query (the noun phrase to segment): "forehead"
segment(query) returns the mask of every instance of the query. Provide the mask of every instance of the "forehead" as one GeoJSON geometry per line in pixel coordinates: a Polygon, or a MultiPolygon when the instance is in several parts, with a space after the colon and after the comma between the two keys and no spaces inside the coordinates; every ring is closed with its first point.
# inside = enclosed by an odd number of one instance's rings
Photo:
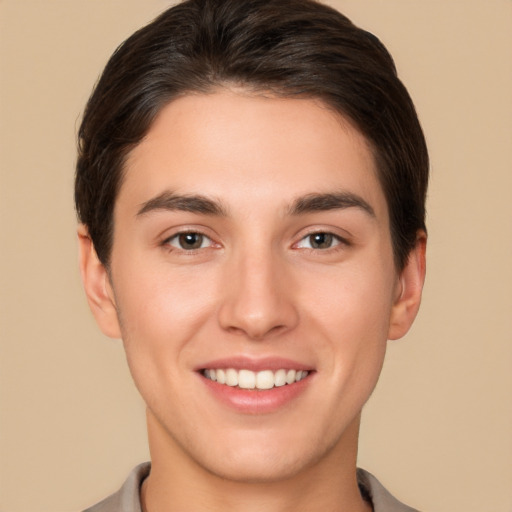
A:
{"type": "Polygon", "coordinates": [[[386,203],[378,180],[374,157],[368,141],[352,124],[318,100],[282,98],[259,96],[241,91],[222,90],[209,94],[191,94],[172,101],[161,110],[144,139],[129,155],[125,167],[125,174],[117,203],[131,202],[133,207],[167,190],[178,193],[195,194],[206,194],[236,206],[252,205],[259,200],[266,205],[290,202],[293,198],[310,193],[345,192],[358,194],[371,204],[378,215],[387,213],[386,203]]]}

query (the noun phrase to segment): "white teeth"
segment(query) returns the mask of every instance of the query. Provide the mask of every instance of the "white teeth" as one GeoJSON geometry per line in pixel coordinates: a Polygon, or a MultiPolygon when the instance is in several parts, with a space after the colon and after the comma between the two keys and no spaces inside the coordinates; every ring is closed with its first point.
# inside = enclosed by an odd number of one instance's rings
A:
{"type": "Polygon", "coordinates": [[[226,384],[233,387],[238,385],[238,372],[235,370],[230,368],[226,370],[226,384]]]}
{"type": "Polygon", "coordinates": [[[256,379],[256,387],[259,389],[271,389],[274,385],[274,373],[269,370],[264,371],[257,372],[256,379]]]}
{"type": "Polygon", "coordinates": [[[254,372],[247,370],[240,370],[238,374],[238,384],[240,388],[245,389],[254,389],[256,386],[256,376],[254,372]]]}
{"type": "Polygon", "coordinates": [[[288,370],[288,371],[286,375],[286,383],[288,384],[292,384],[294,381],[295,383],[296,371],[294,370],[288,370]]]}
{"type": "Polygon", "coordinates": [[[276,387],[280,387],[286,384],[286,370],[283,369],[279,369],[275,374],[274,378],[276,387]]]}
{"type": "Polygon", "coordinates": [[[275,372],[268,370],[264,370],[259,372],[255,372],[246,369],[242,369],[238,371],[232,368],[226,369],[205,369],[202,374],[210,380],[233,387],[237,386],[243,389],[252,389],[267,390],[275,387],[279,387],[292,384],[305,378],[310,372],[303,370],[290,370],[280,369],[275,372]]]}
{"type": "MultiPolygon", "coordinates": [[[[222,369],[217,369],[216,372],[216,376],[217,382],[219,382],[221,384],[225,384],[226,382],[226,375],[224,370],[222,369]]],[[[206,371],[208,371],[207,369],[206,371]]]]}

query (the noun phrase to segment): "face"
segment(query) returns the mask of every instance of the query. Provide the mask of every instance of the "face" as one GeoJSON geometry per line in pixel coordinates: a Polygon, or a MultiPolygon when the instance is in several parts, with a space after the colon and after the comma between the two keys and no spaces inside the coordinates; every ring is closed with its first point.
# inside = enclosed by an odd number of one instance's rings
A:
{"type": "Polygon", "coordinates": [[[87,256],[83,257],[83,280],[96,282],[96,298],[89,299],[104,333],[122,336],[131,373],[148,407],[150,443],[178,453],[209,472],[236,480],[271,480],[288,476],[325,463],[332,455],[356,449],[358,417],[379,376],[387,339],[403,335],[414,318],[421,289],[422,265],[414,257],[412,267],[398,274],[394,265],[386,201],[377,179],[374,158],[363,136],[347,122],[315,100],[265,98],[234,91],[220,91],[207,95],[189,95],[172,102],[162,110],[145,139],[130,153],[115,210],[115,227],[110,277],[98,263],[96,274],[88,269],[87,256]]]}

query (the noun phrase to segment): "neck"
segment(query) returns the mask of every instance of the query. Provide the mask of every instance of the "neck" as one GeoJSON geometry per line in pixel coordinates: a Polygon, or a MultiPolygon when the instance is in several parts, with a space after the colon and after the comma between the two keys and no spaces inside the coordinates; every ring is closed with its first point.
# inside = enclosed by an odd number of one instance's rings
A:
{"type": "Polygon", "coordinates": [[[142,512],[176,512],[186,510],[197,512],[215,511],[252,512],[264,510],[268,512],[318,512],[327,510],[339,512],[371,512],[371,506],[362,499],[357,483],[356,470],[357,442],[359,426],[359,417],[347,428],[342,439],[326,454],[298,472],[278,478],[254,480],[236,480],[217,475],[202,466],[181,449],[154,417],[148,412],[148,429],[152,466],[151,473],[144,483],[141,492],[142,512]]]}

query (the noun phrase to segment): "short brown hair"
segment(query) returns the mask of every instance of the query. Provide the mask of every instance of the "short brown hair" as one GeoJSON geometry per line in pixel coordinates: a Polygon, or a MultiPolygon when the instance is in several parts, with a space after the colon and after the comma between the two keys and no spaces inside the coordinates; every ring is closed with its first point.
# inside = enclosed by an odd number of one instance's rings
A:
{"type": "Polygon", "coordinates": [[[388,204],[394,256],[397,268],[402,269],[421,229],[425,230],[425,202],[429,164],[425,139],[409,94],[399,79],[391,56],[375,36],[357,27],[347,18],[332,8],[312,0],[187,0],[171,8],[127,39],[111,57],[87,104],[78,136],[79,150],[76,169],[75,202],[79,220],[87,226],[100,260],[108,267],[113,237],[113,214],[115,201],[123,179],[123,169],[127,154],[139,143],[164,105],[182,95],[192,92],[209,92],[218,85],[231,84],[281,97],[318,98],[331,108],[352,121],[369,142],[374,152],[380,182],[388,204]]]}

